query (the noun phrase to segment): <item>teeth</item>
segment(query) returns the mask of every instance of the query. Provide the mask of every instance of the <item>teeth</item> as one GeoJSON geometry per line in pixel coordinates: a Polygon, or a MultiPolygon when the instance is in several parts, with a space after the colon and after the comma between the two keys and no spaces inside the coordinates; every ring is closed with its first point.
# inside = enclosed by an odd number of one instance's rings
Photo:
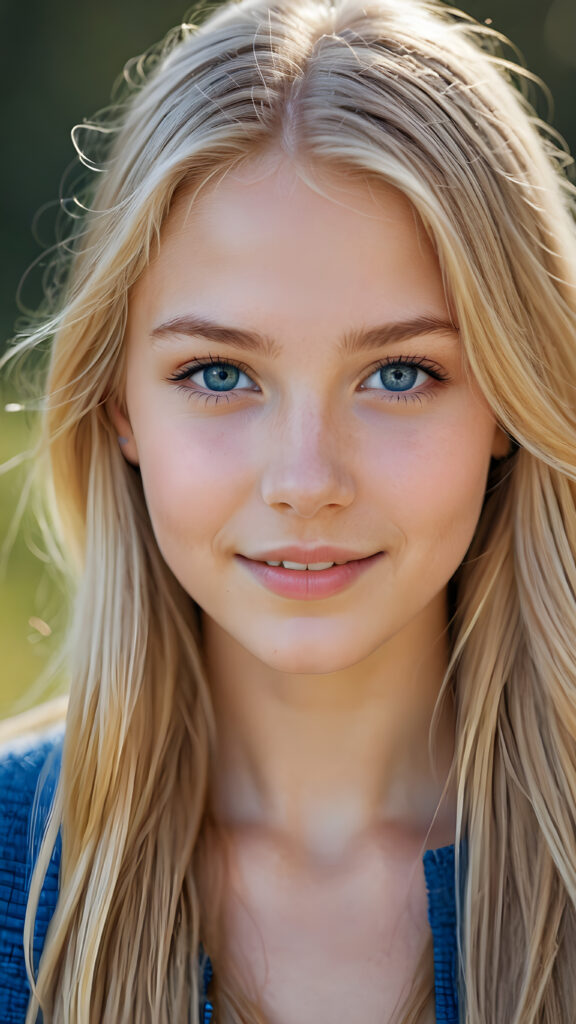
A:
{"type": "Polygon", "coordinates": [[[282,562],[270,562],[265,563],[271,566],[281,566],[288,569],[295,570],[307,570],[318,571],[332,567],[335,563],[334,562],[314,563],[309,564],[286,561],[282,562]]]}

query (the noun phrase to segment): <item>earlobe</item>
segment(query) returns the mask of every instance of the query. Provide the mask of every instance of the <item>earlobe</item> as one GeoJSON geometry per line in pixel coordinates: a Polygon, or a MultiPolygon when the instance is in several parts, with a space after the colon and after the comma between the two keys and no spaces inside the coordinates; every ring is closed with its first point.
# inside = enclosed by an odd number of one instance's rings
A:
{"type": "Polygon", "coordinates": [[[115,401],[111,400],[106,403],[106,408],[111,421],[117,434],[118,442],[123,455],[132,465],[139,465],[137,445],[132,430],[130,422],[126,414],[115,401]]]}

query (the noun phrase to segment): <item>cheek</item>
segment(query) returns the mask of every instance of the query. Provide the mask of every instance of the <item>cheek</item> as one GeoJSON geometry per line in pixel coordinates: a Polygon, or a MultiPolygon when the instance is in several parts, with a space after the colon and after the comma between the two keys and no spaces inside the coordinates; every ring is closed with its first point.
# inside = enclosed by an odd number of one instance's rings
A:
{"type": "Polygon", "coordinates": [[[430,483],[425,498],[429,517],[435,527],[434,536],[440,554],[443,549],[453,554],[453,560],[459,565],[472,540],[480,514],[485,493],[488,464],[485,459],[462,458],[456,453],[454,458],[450,459],[447,452],[447,458],[430,483]]]}
{"type": "Polygon", "coordinates": [[[174,571],[174,560],[212,538],[228,521],[241,501],[250,476],[241,448],[222,430],[207,430],[204,422],[181,419],[171,430],[169,424],[162,430],[153,431],[153,423],[144,424],[138,434],[139,461],[145,495],[152,524],[160,549],[174,571]]]}
{"type": "Polygon", "coordinates": [[[469,417],[455,417],[453,422],[446,419],[440,422],[428,421],[424,430],[419,429],[403,436],[401,443],[389,445],[374,455],[380,469],[374,476],[383,508],[388,507],[404,538],[415,552],[424,547],[428,547],[431,559],[448,556],[458,564],[470,544],[481,511],[490,461],[493,427],[490,416],[469,417]]]}

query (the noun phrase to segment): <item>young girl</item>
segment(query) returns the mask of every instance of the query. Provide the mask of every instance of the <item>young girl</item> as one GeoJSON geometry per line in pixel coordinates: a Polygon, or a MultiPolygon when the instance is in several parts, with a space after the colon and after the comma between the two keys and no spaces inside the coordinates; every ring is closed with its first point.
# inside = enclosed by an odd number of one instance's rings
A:
{"type": "Polygon", "coordinates": [[[2,1017],[3,1022],[286,1024],[460,1022],[475,1024],[567,1024],[575,1020],[576,858],[576,514],[576,250],[565,152],[555,148],[520,91],[521,72],[501,56],[496,33],[433,0],[239,0],[172,34],[162,51],[135,66],[140,77],[116,113],[76,138],[90,175],[56,278],[65,282],[53,311],[15,351],[52,341],[40,453],[46,457],[53,522],[77,582],[70,636],[70,692],[65,727],[5,750],[2,770],[2,1017]]]}

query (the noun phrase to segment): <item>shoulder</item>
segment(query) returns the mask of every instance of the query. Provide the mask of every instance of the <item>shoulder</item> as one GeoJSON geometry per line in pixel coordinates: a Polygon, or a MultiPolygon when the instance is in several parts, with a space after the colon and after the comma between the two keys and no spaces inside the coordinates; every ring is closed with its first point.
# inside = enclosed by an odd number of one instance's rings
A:
{"type": "MultiPolygon", "coordinates": [[[[24,961],[23,935],[25,914],[32,871],[58,779],[64,735],[64,723],[59,721],[40,728],[11,729],[10,723],[2,723],[0,730],[0,1018],[4,1024],[16,1024],[24,1020],[29,993],[24,961]]],[[[43,886],[34,930],[34,955],[37,963],[49,923],[55,907],[58,893],[59,844],[56,845],[43,886]]]]}
{"type": "Polygon", "coordinates": [[[13,824],[27,815],[39,784],[43,780],[49,784],[57,780],[63,744],[66,706],[66,698],[59,698],[30,711],[7,720],[0,722],[0,851],[5,841],[11,840],[13,824]]]}
{"type": "Polygon", "coordinates": [[[37,728],[27,728],[11,731],[10,726],[15,720],[0,724],[0,857],[25,851],[28,838],[28,827],[31,823],[33,809],[36,817],[43,811],[47,813],[58,780],[64,735],[64,723],[59,721],[37,728]]]}

